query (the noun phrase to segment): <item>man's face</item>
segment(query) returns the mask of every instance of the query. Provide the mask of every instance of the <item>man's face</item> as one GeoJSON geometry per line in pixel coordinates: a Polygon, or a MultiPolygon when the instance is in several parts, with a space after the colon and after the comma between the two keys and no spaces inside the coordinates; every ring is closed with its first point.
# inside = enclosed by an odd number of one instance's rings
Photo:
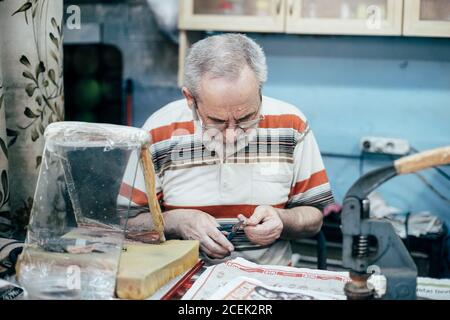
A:
{"type": "Polygon", "coordinates": [[[243,69],[239,78],[233,81],[228,79],[218,78],[214,79],[206,74],[203,78],[199,87],[199,96],[189,104],[197,108],[197,112],[203,123],[207,127],[212,127],[221,128],[221,132],[224,143],[234,143],[242,132],[238,124],[254,120],[258,118],[261,104],[261,98],[257,80],[253,71],[247,67],[243,69]]]}

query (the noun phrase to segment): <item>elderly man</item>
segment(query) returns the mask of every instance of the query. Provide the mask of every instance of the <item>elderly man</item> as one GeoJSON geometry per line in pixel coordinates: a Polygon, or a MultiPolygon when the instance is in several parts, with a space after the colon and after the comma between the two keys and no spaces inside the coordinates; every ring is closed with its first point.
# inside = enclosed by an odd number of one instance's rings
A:
{"type": "MultiPolygon", "coordinates": [[[[165,232],[168,237],[199,240],[204,259],[211,263],[215,263],[239,256],[258,263],[288,265],[292,254],[289,240],[316,234],[322,226],[322,209],[333,200],[326,173],[316,141],[304,115],[294,106],[262,95],[262,89],[268,75],[264,52],[252,39],[240,34],[223,34],[209,37],[194,44],[186,58],[183,93],[185,99],[170,103],[152,115],[143,126],[151,133],[152,141],[151,151],[157,176],[157,189],[165,221],[165,232]],[[232,223],[239,220],[245,221],[243,229],[248,245],[233,244],[219,228],[221,223],[232,223]]],[[[135,179],[129,173],[122,190],[130,190],[129,185],[135,185],[132,202],[136,205],[146,205],[144,180],[140,168],[135,179]]]]}

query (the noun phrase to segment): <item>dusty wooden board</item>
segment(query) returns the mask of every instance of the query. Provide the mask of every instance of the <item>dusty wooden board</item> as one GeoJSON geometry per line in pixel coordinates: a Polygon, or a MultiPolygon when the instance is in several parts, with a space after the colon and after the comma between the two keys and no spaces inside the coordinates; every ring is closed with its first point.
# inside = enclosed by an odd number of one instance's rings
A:
{"type": "Polygon", "coordinates": [[[148,298],[172,279],[178,276],[193,267],[197,262],[199,258],[199,242],[190,240],[171,240],[158,245],[146,244],[129,244],[125,246],[127,250],[122,253],[118,272],[116,293],[119,298],[128,299],[144,299],[148,298]]]}

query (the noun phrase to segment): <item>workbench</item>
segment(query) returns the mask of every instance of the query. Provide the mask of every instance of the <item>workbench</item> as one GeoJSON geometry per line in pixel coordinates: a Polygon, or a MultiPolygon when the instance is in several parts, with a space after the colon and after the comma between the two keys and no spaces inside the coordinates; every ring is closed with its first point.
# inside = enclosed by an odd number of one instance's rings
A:
{"type": "MultiPolygon", "coordinates": [[[[204,262],[201,259],[194,267],[180,275],[176,277],[170,281],[151,296],[146,299],[148,300],[180,300],[185,293],[192,285],[205,269],[204,262]]],[[[16,248],[23,246],[23,243],[13,243],[18,240],[0,238],[0,249],[6,245],[8,246],[4,248],[5,249],[0,251],[0,261],[8,257],[9,252],[16,248]],[[11,245],[7,244],[11,243],[11,245]]],[[[6,280],[18,285],[18,283],[14,279],[14,275],[6,280]]]]}

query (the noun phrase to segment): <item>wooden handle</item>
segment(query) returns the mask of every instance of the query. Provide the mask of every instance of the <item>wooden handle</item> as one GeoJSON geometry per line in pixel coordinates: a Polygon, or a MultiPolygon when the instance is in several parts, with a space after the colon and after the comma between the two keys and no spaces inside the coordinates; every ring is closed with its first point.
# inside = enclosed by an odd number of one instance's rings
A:
{"type": "Polygon", "coordinates": [[[450,163],[450,146],[434,149],[430,150],[409,156],[401,158],[395,161],[394,165],[398,174],[406,174],[411,173],[435,166],[444,165],[450,163]]]}
{"type": "Polygon", "coordinates": [[[156,193],[155,176],[155,172],[149,149],[144,147],[141,151],[141,161],[143,169],[147,196],[150,212],[153,222],[155,230],[159,233],[161,243],[165,241],[164,230],[164,221],[157,197],[156,193]]]}

